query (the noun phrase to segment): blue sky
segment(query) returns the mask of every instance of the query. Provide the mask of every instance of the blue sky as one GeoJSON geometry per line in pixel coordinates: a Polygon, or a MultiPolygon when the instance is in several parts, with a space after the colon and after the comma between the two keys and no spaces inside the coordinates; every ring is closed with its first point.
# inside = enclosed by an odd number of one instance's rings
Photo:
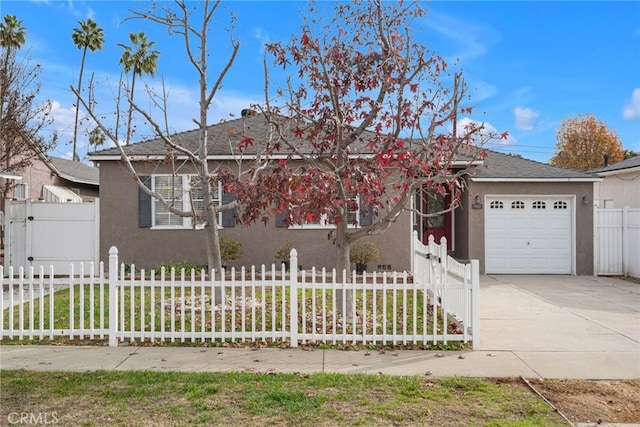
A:
{"type": "MultiPolygon", "coordinates": [[[[510,140],[492,143],[487,147],[504,152],[518,153],[530,159],[547,162],[554,151],[557,130],[563,119],[590,113],[618,133],[625,148],[640,151],[640,2],[580,1],[436,1],[428,5],[429,13],[418,29],[420,38],[433,50],[453,63],[456,59],[468,84],[475,109],[470,118],[500,132],[509,131],[510,140]]],[[[139,8],[140,1],[103,1],[3,0],[0,4],[1,15],[17,15],[27,30],[27,49],[33,63],[42,63],[41,96],[53,101],[54,124],[44,131],[46,136],[57,130],[60,136],[58,147],[49,154],[60,157],[71,156],[75,99],[68,86],[77,84],[81,53],[71,42],[71,33],[81,19],[93,18],[105,30],[104,50],[87,54],[84,82],[94,73],[94,81],[100,84],[97,98],[104,112],[110,111],[110,101],[121,70],[118,63],[123,50],[117,44],[128,44],[128,33],[145,31],[161,53],[156,79],[145,77],[145,82],[159,88],[162,76],[169,90],[171,130],[180,131],[194,128],[192,119],[198,116],[197,80],[187,65],[181,44],[147,21],[124,21],[132,8],[139,8]]],[[[299,29],[305,3],[292,1],[228,1],[225,6],[238,17],[233,35],[242,43],[239,54],[209,117],[212,122],[235,115],[252,103],[263,101],[263,46],[265,42],[285,41],[299,29]]],[[[213,37],[214,56],[224,58],[230,51],[225,37],[213,37]]],[[[79,155],[86,156],[86,139],[84,135],[79,141],[79,155]]],[[[284,74],[274,72],[273,79],[283,82],[284,74]]],[[[142,100],[142,94],[136,94],[136,100],[142,100]]]]}

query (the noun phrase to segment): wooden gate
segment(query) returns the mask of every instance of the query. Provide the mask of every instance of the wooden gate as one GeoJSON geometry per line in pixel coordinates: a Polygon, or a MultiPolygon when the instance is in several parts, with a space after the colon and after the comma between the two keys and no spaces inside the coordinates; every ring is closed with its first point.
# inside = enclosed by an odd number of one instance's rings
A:
{"type": "Polygon", "coordinates": [[[5,207],[5,250],[4,267],[19,266],[38,268],[43,265],[47,271],[52,264],[58,274],[69,274],[69,263],[80,263],[99,262],[99,201],[84,203],[45,203],[26,201],[9,201],[5,207]]]}

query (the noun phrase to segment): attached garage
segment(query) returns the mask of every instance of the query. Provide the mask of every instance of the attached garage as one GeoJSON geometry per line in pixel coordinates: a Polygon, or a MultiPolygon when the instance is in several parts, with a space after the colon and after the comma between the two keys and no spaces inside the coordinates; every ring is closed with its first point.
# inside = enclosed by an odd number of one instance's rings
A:
{"type": "Polygon", "coordinates": [[[573,215],[575,197],[549,196],[486,196],[485,239],[486,272],[498,274],[571,274],[573,269],[574,240],[573,236],[574,224],[573,215]]]}
{"type": "Polygon", "coordinates": [[[455,240],[454,256],[463,259],[479,259],[481,274],[552,274],[593,275],[593,186],[600,178],[584,172],[561,168],[509,155],[487,150],[483,166],[473,170],[466,181],[466,197],[462,198],[461,208],[455,211],[453,236],[455,240]]]}

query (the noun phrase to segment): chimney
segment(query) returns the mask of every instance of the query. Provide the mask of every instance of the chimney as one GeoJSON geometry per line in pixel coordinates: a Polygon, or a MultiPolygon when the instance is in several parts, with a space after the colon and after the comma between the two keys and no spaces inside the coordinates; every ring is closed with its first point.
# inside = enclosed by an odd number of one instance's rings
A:
{"type": "Polygon", "coordinates": [[[606,154],[604,156],[604,167],[608,167],[609,165],[609,156],[610,155],[606,154]]]}

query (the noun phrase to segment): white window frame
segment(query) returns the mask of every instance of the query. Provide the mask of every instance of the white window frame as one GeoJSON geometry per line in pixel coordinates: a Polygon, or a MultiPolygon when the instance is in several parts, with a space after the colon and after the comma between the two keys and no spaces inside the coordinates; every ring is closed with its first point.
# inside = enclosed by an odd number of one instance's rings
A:
{"type": "MultiPolygon", "coordinates": [[[[182,188],[180,196],[182,203],[181,211],[190,212],[192,208],[190,193],[192,180],[199,177],[196,175],[183,175],[161,174],[151,175],[151,190],[156,193],[156,178],[161,177],[177,178],[182,180],[181,186],[182,188]]],[[[193,222],[194,218],[190,217],[181,217],[175,214],[170,214],[171,216],[182,219],[182,224],[158,225],[157,222],[156,209],[162,203],[154,197],[152,201],[151,217],[152,221],[151,229],[190,229],[194,228],[193,222]]],[[[217,201],[218,205],[222,205],[222,184],[218,181],[217,196],[217,201]]],[[[223,228],[220,226],[222,219],[222,212],[218,212],[218,228],[223,228]]],[[[203,224],[196,224],[197,228],[203,224]]],[[[170,197],[165,199],[170,202],[170,197]]]]}
{"type": "MultiPolygon", "coordinates": [[[[288,227],[291,229],[303,229],[307,230],[320,229],[335,229],[336,225],[330,222],[327,214],[323,214],[317,222],[300,224],[292,224],[288,227]]],[[[356,195],[355,200],[356,206],[356,210],[351,212],[355,214],[356,218],[356,224],[353,224],[353,222],[348,222],[347,227],[353,229],[360,228],[360,197],[356,195]]]]}
{"type": "Polygon", "coordinates": [[[14,190],[14,197],[17,199],[28,199],[29,193],[28,183],[19,183],[15,185],[14,190]],[[23,194],[19,196],[19,188],[24,189],[22,190],[23,194]]]}

